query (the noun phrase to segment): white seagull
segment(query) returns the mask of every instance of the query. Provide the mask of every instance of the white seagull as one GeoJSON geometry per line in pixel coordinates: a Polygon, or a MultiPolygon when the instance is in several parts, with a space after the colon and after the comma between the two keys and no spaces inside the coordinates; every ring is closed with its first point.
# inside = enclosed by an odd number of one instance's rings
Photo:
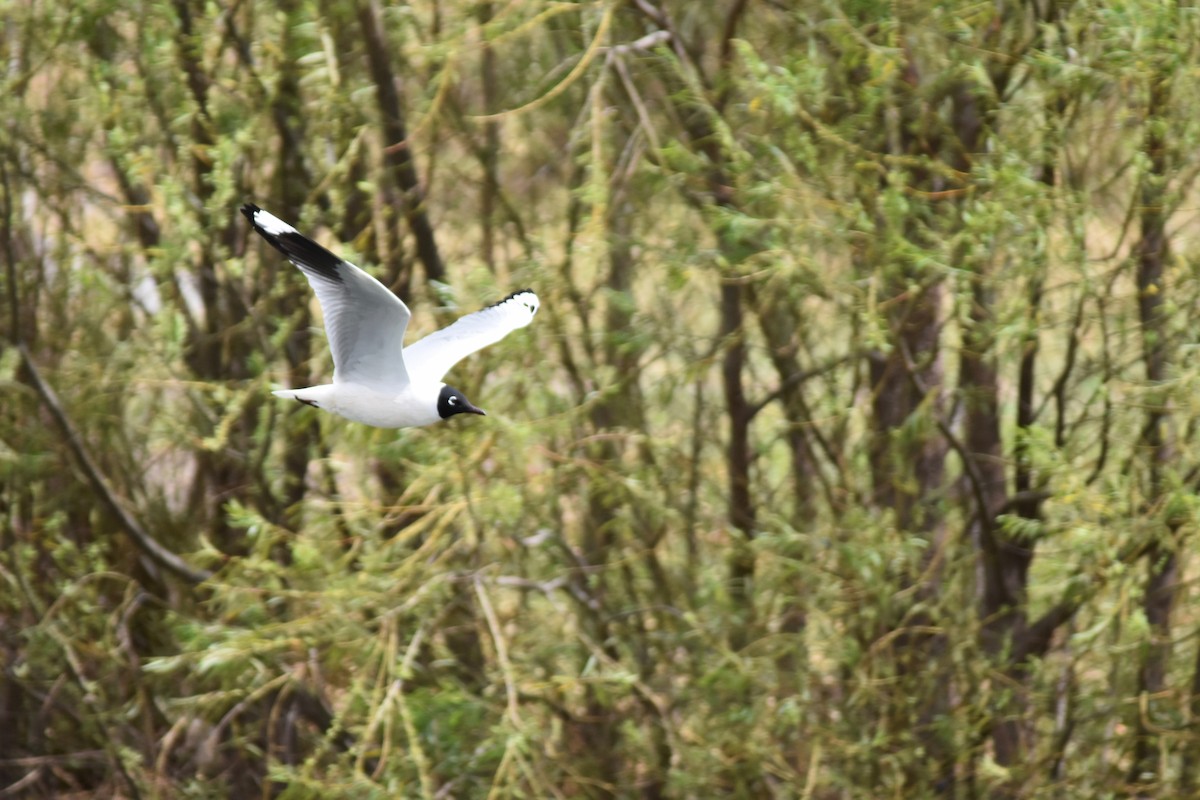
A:
{"type": "Polygon", "coordinates": [[[321,305],[335,368],[332,383],[305,388],[273,391],[276,396],[293,399],[361,423],[382,428],[421,427],[460,413],[486,414],[457,390],[442,382],[442,378],[458,361],[531,322],[540,304],[535,292],[523,289],[404,348],[403,340],[411,314],[404,302],[370,275],[299,233],[295,228],[251,203],[241,208],[257,232],[303,272],[321,305]]]}

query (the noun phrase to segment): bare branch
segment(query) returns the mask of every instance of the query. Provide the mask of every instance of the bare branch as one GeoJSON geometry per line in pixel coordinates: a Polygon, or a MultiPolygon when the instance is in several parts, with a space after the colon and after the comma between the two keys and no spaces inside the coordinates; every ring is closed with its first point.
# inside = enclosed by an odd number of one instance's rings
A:
{"type": "Polygon", "coordinates": [[[377,0],[360,0],[357,11],[382,120],[383,135],[386,144],[385,159],[404,195],[404,214],[417,245],[417,254],[424,266],[427,278],[432,281],[444,281],[445,269],[436,241],[433,229],[425,210],[425,192],[419,181],[406,126],[405,116],[397,83],[398,77],[393,67],[377,0]]]}
{"type": "Polygon", "coordinates": [[[167,549],[145,530],[141,525],[121,504],[113,492],[108,481],[92,458],[54,391],[42,377],[29,351],[23,342],[18,342],[17,347],[34,388],[44,404],[56,421],[67,445],[78,461],[94,491],[106,508],[113,514],[132,541],[152,562],[190,583],[199,584],[213,576],[210,571],[193,567],[175,553],[167,549]]]}

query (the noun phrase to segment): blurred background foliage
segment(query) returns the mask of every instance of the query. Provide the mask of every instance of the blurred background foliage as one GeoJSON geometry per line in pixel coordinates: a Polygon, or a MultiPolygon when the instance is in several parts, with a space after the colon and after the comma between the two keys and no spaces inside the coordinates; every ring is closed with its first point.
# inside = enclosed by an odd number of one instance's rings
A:
{"type": "Polygon", "coordinates": [[[1194,4],[1154,0],[898,3],[873,0],[597,0],[593,2],[310,0],[9,0],[0,45],[0,323],[0,795],[7,797],[780,797],[1183,797],[1195,792],[1200,762],[1200,667],[1194,577],[1200,412],[1196,355],[1200,17],[1194,4]],[[268,389],[326,380],[332,369],[315,304],[300,274],[253,235],[236,209],[250,199],[367,268],[410,302],[415,336],[526,285],[544,298],[536,323],[459,366],[453,380],[491,415],[402,432],[371,429],[272,398],[268,389]]]}

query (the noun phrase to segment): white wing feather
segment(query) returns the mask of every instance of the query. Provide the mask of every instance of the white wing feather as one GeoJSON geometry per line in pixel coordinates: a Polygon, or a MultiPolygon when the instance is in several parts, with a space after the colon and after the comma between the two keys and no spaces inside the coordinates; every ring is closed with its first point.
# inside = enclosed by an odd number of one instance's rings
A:
{"type": "Polygon", "coordinates": [[[409,380],[403,355],[403,342],[411,314],[408,308],[397,296],[368,274],[349,262],[343,261],[339,270],[344,280],[344,286],[332,284],[306,272],[306,277],[316,293],[324,315],[326,330],[335,366],[333,383],[350,382],[399,389],[407,385],[409,380]]]}
{"type": "Polygon", "coordinates": [[[286,256],[303,272],[319,301],[335,367],[333,383],[355,383],[394,390],[404,388],[409,382],[403,352],[403,340],[411,314],[405,303],[378,281],[356,266],[332,253],[301,234],[293,227],[253,205],[247,205],[242,209],[258,233],[286,256]]]}
{"type": "Polygon", "coordinates": [[[530,324],[540,305],[537,295],[532,290],[521,290],[488,307],[459,319],[449,326],[427,336],[404,349],[404,362],[415,381],[440,381],[453,366],[467,356],[489,345],[499,341],[512,331],[530,324]]]}

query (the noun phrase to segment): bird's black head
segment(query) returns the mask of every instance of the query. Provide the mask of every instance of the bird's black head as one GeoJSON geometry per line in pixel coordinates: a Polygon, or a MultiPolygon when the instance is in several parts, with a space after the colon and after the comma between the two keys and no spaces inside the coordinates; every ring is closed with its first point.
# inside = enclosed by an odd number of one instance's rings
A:
{"type": "Polygon", "coordinates": [[[439,395],[437,410],[443,420],[456,414],[467,413],[486,415],[483,410],[475,406],[459,391],[449,386],[443,386],[439,395]]]}

